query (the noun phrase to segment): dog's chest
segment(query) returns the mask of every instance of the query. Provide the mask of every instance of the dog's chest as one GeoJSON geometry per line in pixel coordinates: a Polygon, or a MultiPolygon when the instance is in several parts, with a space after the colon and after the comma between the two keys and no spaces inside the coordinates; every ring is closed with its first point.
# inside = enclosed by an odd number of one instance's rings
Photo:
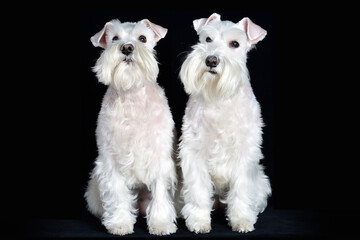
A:
{"type": "Polygon", "coordinates": [[[226,118],[220,109],[204,109],[202,119],[199,128],[199,132],[201,136],[202,154],[205,157],[208,170],[213,182],[217,189],[225,189],[227,188],[236,157],[237,153],[236,154],[238,143],[238,125],[236,123],[238,119],[233,116],[227,116],[226,118]]]}
{"type": "Polygon", "coordinates": [[[165,98],[161,89],[156,87],[145,88],[132,92],[128,92],[121,96],[115,92],[107,92],[104,98],[98,121],[97,137],[100,144],[104,144],[106,148],[113,153],[113,158],[122,174],[129,177],[127,179],[132,182],[144,182],[149,168],[158,157],[159,153],[158,148],[154,146],[154,142],[171,142],[164,138],[169,136],[168,133],[172,131],[173,123],[169,109],[165,98]]]}
{"type": "Polygon", "coordinates": [[[200,101],[195,101],[189,104],[187,115],[190,121],[194,139],[193,140],[194,144],[206,161],[208,170],[216,187],[222,189],[226,189],[233,172],[234,168],[242,153],[252,142],[255,136],[259,136],[261,129],[261,122],[259,105],[253,95],[243,94],[232,100],[226,101],[216,104],[204,104],[200,101]]]}
{"type": "Polygon", "coordinates": [[[150,87],[142,87],[144,88],[129,91],[121,94],[109,90],[106,94],[103,101],[101,112],[99,117],[105,120],[115,135],[133,136],[137,136],[141,133],[145,133],[161,127],[167,119],[167,104],[166,99],[162,98],[158,88],[150,87]]]}

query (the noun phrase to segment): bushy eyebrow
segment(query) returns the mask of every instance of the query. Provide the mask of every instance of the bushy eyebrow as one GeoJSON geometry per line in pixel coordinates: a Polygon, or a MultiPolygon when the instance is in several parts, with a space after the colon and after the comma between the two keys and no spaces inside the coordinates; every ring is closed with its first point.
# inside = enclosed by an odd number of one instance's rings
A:
{"type": "Polygon", "coordinates": [[[218,37],[219,35],[218,31],[214,28],[210,26],[206,26],[200,31],[199,36],[204,38],[205,40],[207,36],[208,37],[209,37],[213,39],[214,38],[218,37]]]}
{"type": "Polygon", "coordinates": [[[246,37],[244,32],[239,29],[233,28],[226,30],[221,33],[221,37],[225,39],[241,39],[242,37],[246,37]]]}

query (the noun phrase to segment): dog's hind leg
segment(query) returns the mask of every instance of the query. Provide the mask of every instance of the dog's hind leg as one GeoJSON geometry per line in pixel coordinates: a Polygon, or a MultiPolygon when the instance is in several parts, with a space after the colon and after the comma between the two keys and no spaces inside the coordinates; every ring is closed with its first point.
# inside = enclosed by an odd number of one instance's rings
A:
{"type": "Polygon", "coordinates": [[[84,196],[87,202],[87,206],[90,212],[96,216],[99,217],[101,217],[103,213],[103,209],[100,197],[99,189],[97,181],[95,178],[97,177],[93,175],[92,175],[88,183],[87,189],[84,196]]]}
{"type": "Polygon", "coordinates": [[[263,168],[263,166],[259,164],[258,167],[257,184],[256,182],[257,192],[256,209],[259,213],[263,212],[267,205],[267,200],[268,198],[272,193],[270,182],[268,178],[265,174],[263,168]]]}

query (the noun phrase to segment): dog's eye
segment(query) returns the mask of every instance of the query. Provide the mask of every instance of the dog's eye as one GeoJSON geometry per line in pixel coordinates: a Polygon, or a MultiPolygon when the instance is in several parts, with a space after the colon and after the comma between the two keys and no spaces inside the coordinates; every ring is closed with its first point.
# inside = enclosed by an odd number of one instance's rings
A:
{"type": "Polygon", "coordinates": [[[230,43],[230,47],[234,48],[238,48],[240,45],[237,41],[233,41],[231,42],[230,43]]]}
{"type": "Polygon", "coordinates": [[[118,36],[114,36],[112,39],[112,42],[119,40],[119,37],[118,36]]]}
{"type": "Polygon", "coordinates": [[[212,39],[209,37],[207,37],[206,40],[206,42],[212,42],[212,39]]]}
{"type": "Polygon", "coordinates": [[[142,43],[146,43],[147,40],[145,36],[144,35],[140,35],[139,37],[139,41],[144,42],[142,43]]]}

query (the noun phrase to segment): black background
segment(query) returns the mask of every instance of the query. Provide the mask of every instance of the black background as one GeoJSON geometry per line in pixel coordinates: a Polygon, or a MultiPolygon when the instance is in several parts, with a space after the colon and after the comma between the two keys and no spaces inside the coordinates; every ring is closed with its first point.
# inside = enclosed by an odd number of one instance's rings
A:
{"type": "Polygon", "coordinates": [[[355,68],[347,56],[343,55],[348,38],[343,35],[344,23],[353,19],[342,20],[338,17],[342,10],[334,8],[324,9],[301,3],[294,3],[287,5],[246,5],[235,7],[227,6],[196,9],[169,9],[130,7],[117,10],[85,10],[53,7],[49,10],[15,15],[26,20],[10,24],[3,29],[14,41],[3,45],[9,60],[2,71],[9,73],[13,81],[3,81],[3,128],[4,150],[2,182],[4,194],[2,198],[4,210],[2,225],[9,229],[18,229],[18,219],[47,218],[79,218],[86,212],[83,196],[89,172],[97,155],[95,136],[96,119],[106,87],[98,83],[91,69],[100,54],[100,48],[94,48],[88,39],[102,28],[106,21],[117,18],[123,21],[137,21],[145,18],[170,30],[155,48],[160,66],[159,84],[164,88],[179,132],[187,97],[178,78],[178,72],[186,53],[197,40],[196,32],[192,28],[192,20],[218,12],[224,20],[236,22],[246,16],[268,31],[268,35],[248,56],[248,66],[254,92],[261,105],[265,124],[263,150],[265,157],[263,163],[270,178],[273,190],[269,206],[278,209],[296,209],[320,211],[328,216],[331,226],[338,227],[338,232],[352,227],[351,218],[356,214],[358,201],[356,184],[358,173],[354,152],[357,135],[349,126],[356,126],[354,114],[357,110],[348,103],[356,102],[356,95],[348,85],[354,77],[347,71],[355,68]],[[18,49],[16,54],[9,50],[14,48],[18,49]],[[14,27],[23,26],[21,31],[14,27]],[[44,24],[51,22],[51,27],[44,24]]]}

